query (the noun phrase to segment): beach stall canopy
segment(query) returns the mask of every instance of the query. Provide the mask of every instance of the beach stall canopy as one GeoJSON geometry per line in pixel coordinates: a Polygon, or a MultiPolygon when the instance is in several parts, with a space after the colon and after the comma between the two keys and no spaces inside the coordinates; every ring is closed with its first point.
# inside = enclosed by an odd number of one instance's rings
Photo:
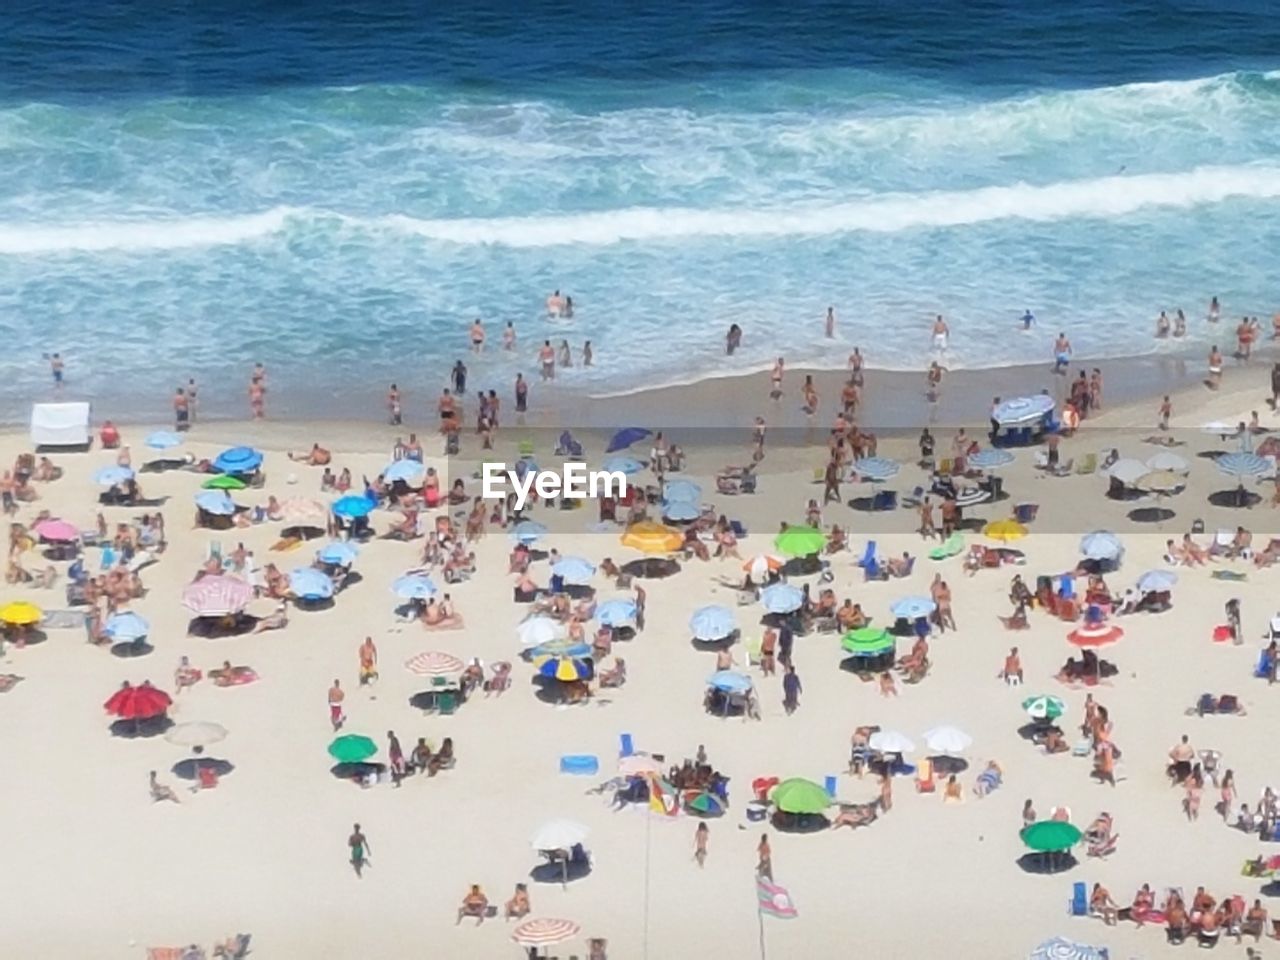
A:
{"type": "Polygon", "coordinates": [[[1053,398],[1044,394],[1026,397],[1012,398],[999,404],[992,413],[992,419],[1002,426],[1019,426],[1031,424],[1045,418],[1051,414],[1055,405],[1053,398]]]}
{"type": "Polygon", "coordinates": [[[802,606],[804,601],[804,593],[802,589],[788,583],[776,583],[763,589],[760,594],[761,602],[769,613],[786,614],[799,610],[802,606]]]}
{"type": "Polygon", "coordinates": [[[673,480],[669,480],[664,483],[662,490],[662,497],[668,504],[678,502],[699,503],[702,495],[702,490],[699,484],[687,479],[680,478],[673,480]]]}
{"type": "Polygon", "coordinates": [[[225,473],[247,473],[256,470],[263,463],[263,454],[249,446],[238,446],[225,450],[217,456],[213,462],[214,470],[225,473]]]}
{"type": "Polygon", "coordinates": [[[826,535],[816,528],[807,526],[788,526],[775,537],[774,544],[776,549],[786,557],[807,557],[820,553],[827,541],[826,535]]]}
{"type": "Polygon", "coordinates": [[[629,427],[616,432],[610,440],[605,452],[610,453],[625,449],[642,439],[650,436],[650,431],[646,429],[637,427],[629,427]]]}
{"type": "Polygon", "coordinates": [[[87,446],[91,440],[90,429],[90,404],[86,402],[71,402],[67,403],[37,403],[32,406],[30,426],[30,437],[34,447],[70,447],[87,446]]]}
{"type": "Polygon", "coordinates": [[[596,619],[601,625],[609,627],[617,627],[633,624],[637,614],[637,608],[634,600],[627,598],[616,598],[605,601],[598,606],[596,612],[596,619]]]}
{"type": "Polygon", "coordinates": [[[332,598],[334,591],[333,581],[325,572],[311,567],[299,567],[291,571],[289,575],[289,583],[291,592],[298,598],[308,600],[322,600],[332,598]]]}
{"type": "Polygon", "coordinates": [[[590,582],[596,571],[595,565],[582,557],[568,556],[560,559],[551,567],[551,572],[562,579],[564,583],[571,585],[585,585],[590,582]]]}
{"type": "Polygon", "coordinates": [[[1107,531],[1096,531],[1083,536],[1080,542],[1080,551],[1087,558],[1100,561],[1117,560],[1123,555],[1124,549],[1122,542],[1114,533],[1107,531]]]}
{"type": "Polygon", "coordinates": [[[792,814],[818,814],[823,812],[832,804],[832,799],[823,786],[810,780],[802,778],[790,778],[779,783],[770,791],[769,798],[779,811],[792,814]]]}
{"type": "Polygon", "coordinates": [[[697,609],[691,617],[689,624],[693,637],[698,640],[707,641],[721,640],[732,635],[737,629],[733,611],[725,607],[717,605],[710,605],[697,609]]]}
{"type": "Polygon", "coordinates": [[[422,574],[406,574],[396,579],[392,585],[392,591],[397,597],[408,600],[419,599],[428,599],[437,592],[437,588],[429,576],[422,574]]]}
{"type": "Polygon", "coordinates": [[[620,538],[623,545],[648,553],[668,553],[680,550],[684,541],[683,535],[680,531],[670,527],[648,521],[644,521],[630,525],[620,538]]]}

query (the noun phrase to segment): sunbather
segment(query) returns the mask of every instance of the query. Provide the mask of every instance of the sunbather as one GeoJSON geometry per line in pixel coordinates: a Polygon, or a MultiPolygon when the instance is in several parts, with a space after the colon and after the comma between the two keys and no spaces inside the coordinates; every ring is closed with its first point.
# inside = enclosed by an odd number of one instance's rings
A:
{"type": "Polygon", "coordinates": [[[456,917],[459,924],[464,917],[476,917],[478,925],[483,922],[488,910],[488,900],[478,884],[473,884],[463,900],[456,917]]]}
{"type": "Polygon", "coordinates": [[[176,793],[171,787],[159,783],[157,777],[156,771],[152,770],[149,775],[149,785],[152,802],[168,801],[176,803],[180,803],[180,799],[176,793]]]}
{"type": "Polygon", "coordinates": [[[992,759],[978,776],[973,789],[975,796],[984,797],[999,787],[1002,783],[1003,771],[999,764],[992,759]]]}
{"type": "Polygon", "coordinates": [[[254,670],[247,666],[233,666],[229,661],[225,661],[222,667],[209,671],[209,675],[217,687],[223,687],[247,684],[257,680],[258,676],[254,670]]]}
{"type": "Polygon", "coordinates": [[[512,898],[507,901],[504,906],[504,919],[519,919],[527,915],[531,909],[530,899],[526,884],[517,882],[512,898]]]}

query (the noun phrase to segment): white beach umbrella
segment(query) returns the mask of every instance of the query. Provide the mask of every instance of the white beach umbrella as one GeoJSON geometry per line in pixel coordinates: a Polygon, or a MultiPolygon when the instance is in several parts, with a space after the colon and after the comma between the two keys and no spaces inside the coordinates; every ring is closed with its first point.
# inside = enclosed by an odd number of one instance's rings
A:
{"type": "Polygon", "coordinates": [[[536,850],[568,850],[576,844],[585,842],[590,833],[589,827],[579,822],[568,819],[554,819],[544,823],[538,827],[530,838],[531,847],[536,850]]]}
{"type": "Polygon", "coordinates": [[[1143,476],[1151,471],[1147,464],[1135,458],[1120,458],[1105,471],[1110,477],[1127,486],[1132,486],[1143,476]]]}
{"type": "Polygon", "coordinates": [[[871,749],[883,753],[896,754],[912,752],[916,749],[914,742],[904,734],[894,730],[883,730],[872,734],[868,742],[871,749]]]}
{"type": "Polygon", "coordinates": [[[543,616],[535,616],[524,621],[517,626],[517,633],[521,646],[527,648],[536,647],[559,638],[563,635],[563,629],[559,623],[551,618],[543,616]]]}
{"type": "Polygon", "coordinates": [[[1087,558],[1095,560],[1114,560],[1119,558],[1124,552],[1123,544],[1115,534],[1109,531],[1095,531],[1085,535],[1081,540],[1080,545],[1081,553],[1087,558]]]}
{"type": "Polygon", "coordinates": [[[1162,451],[1147,459],[1146,466],[1152,471],[1169,471],[1177,473],[1186,474],[1190,472],[1190,464],[1180,455],[1167,451],[1162,451]]]}
{"type": "Polygon", "coordinates": [[[924,734],[925,743],[930,750],[940,754],[959,754],[967,750],[972,744],[973,740],[971,736],[954,726],[945,725],[931,729],[924,734]]]}

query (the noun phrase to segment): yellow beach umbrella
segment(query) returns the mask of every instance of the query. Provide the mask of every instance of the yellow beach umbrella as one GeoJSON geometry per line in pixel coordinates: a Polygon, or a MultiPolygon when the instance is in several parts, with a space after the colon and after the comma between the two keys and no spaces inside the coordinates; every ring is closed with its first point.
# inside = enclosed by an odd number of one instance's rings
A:
{"type": "Polygon", "coordinates": [[[25,601],[13,601],[0,608],[0,621],[12,625],[32,625],[40,622],[43,616],[41,609],[32,603],[25,601]]]}
{"type": "Polygon", "coordinates": [[[1141,491],[1158,494],[1172,494],[1181,491],[1187,484],[1187,478],[1172,470],[1156,470],[1147,473],[1138,478],[1134,486],[1141,491]]]}
{"type": "Polygon", "coordinates": [[[683,534],[677,529],[651,521],[644,521],[630,525],[621,537],[622,544],[647,553],[670,553],[680,550],[684,540],[683,534]]]}
{"type": "Polygon", "coordinates": [[[1004,542],[1010,542],[1024,538],[1029,532],[1027,527],[1012,518],[1006,518],[988,523],[982,533],[988,538],[1004,542]]]}

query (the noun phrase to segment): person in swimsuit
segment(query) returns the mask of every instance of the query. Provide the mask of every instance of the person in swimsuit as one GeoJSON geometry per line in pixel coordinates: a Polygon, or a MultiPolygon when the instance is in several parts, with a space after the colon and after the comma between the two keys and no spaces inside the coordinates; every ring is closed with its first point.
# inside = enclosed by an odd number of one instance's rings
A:
{"type": "Polygon", "coordinates": [[[334,733],[340,730],[345,721],[343,705],[345,694],[340,685],[340,681],[336,678],[328,692],[328,704],[331,723],[334,733]]]}
{"type": "Polygon", "coordinates": [[[942,352],[948,349],[949,343],[949,327],[941,315],[937,315],[932,326],[932,341],[933,349],[937,352],[942,352]]]}
{"type": "Polygon", "coordinates": [[[709,832],[709,828],[705,821],[701,821],[698,825],[695,831],[694,842],[695,849],[694,856],[695,861],[700,868],[704,867],[708,851],[709,832]]]}
{"type": "Polygon", "coordinates": [[[265,398],[266,388],[264,379],[255,375],[251,381],[248,392],[252,418],[258,420],[265,418],[265,398]]]}
{"type": "Polygon", "coordinates": [[[470,339],[472,351],[477,354],[483,354],[485,338],[485,333],[482,322],[480,318],[476,318],[470,329],[470,339]]]}
{"type": "Polygon", "coordinates": [[[188,428],[189,420],[189,402],[185,392],[180,386],[174,393],[173,404],[175,423],[175,430],[182,432],[188,428]]]}
{"type": "Polygon", "coordinates": [[[1157,319],[1155,336],[1161,339],[1169,337],[1171,327],[1169,319],[1166,312],[1162,310],[1157,319]]]}
{"type": "Polygon", "coordinates": [[[366,686],[378,677],[377,665],[378,661],[378,654],[376,646],[371,637],[367,636],[359,648],[358,654],[359,660],[359,686],[366,686]]]}
{"type": "Polygon", "coordinates": [[[1218,298],[1214,295],[1211,299],[1208,310],[1208,321],[1211,323],[1217,323],[1220,318],[1220,307],[1218,298]]]}
{"type": "Polygon", "coordinates": [[[726,354],[732,356],[741,344],[743,332],[739,325],[735,323],[730,326],[726,336],[726,354]]]}
{"type": "Polygon", "coordinates": [[[539,351],[539,358],[543,381],[555,380],[555,361],[556,363],[555,351],[549,340],[544,340],[544,344],[539,351]]]}
{"type": "Polygon", "coordinates": [[[1223,364],[1223,358],[1216,344],[1211,347],[1208,359],[1208,369],[1209,373],[1207,384],[1211,390],[1215,390],[1219,389],[1221,381],[1223,364]]]}
{"type": "Polygon", "coordinates": [[[196,419],[197,409],[197,395],[198,391],[195,379],[192,376],[189,380],[185,390],[187,399],[188,417],[190,423],[194,423],[196,419]]]}
{"type": "Polygon", "coordinates": [[[396,383],[392,383],[389,388],[387,396],[387,403],[389,414],[389,423],[392,425],[402,425],[402,419],[401,395],[396,383]]]}
{"type": "Polygon", "coordinates": [[[779,400],[782,396],[782,384],[785,365],[783,357],[778,357],[773,366],[771,374],[771,389],[770,398],[775,401],[779,400]]]}
{"type": "Polygon", "coordinates": [[[548,316],[557,317],[562,316],[565,306],[565,300],[558,289],[546,298],[546,308],[548,316]]]}
{"type": "Polygon", "coordinates": [[[584,343],[582,350],[582,364],[584,367],[588,367],[592,366],[593,358],[593,351],[591,341],[587,339],[584,343]]]}
{"type": "Polygon", "coordinates": [[[1173,332],[1173,338],[1182,338],[1186,336],[1187,330],[1187,323],[1184,311],[1180,308],[1176,310],[1173,332]]]}
{"type": "Polygon", "coordinates": [[[829,306],[825,319],[825,336],[829,339],[834,338],[835,334],[836,319],[833,306],[829,306]]]}
{"type": "Polygon", "coordinates": [[[356,822],[353,826],[353,831],[348,840],[350,855],[350,862],[358,878],[362,877],[363,868],[368,862],[368,856],[371,851],[366,836],[362,833],[360,824],[356,822]]]}
{"type": "Polygon", "coordinates": [[[395,787],[400,787],[402,780],[407,773],[407,764],[402,747],[394,731],[389,730],[387,734],[388,738],[388,747],[389,765],[395,787]]]}
{"type": "Polygon", "coordinates": [[[1065,374],[1071,358],[1072,352],[1072,346],[1064,331],[1060,333],[1055,342],[1054,349],[1055,362],[1054,373],[1065,374]]]}

